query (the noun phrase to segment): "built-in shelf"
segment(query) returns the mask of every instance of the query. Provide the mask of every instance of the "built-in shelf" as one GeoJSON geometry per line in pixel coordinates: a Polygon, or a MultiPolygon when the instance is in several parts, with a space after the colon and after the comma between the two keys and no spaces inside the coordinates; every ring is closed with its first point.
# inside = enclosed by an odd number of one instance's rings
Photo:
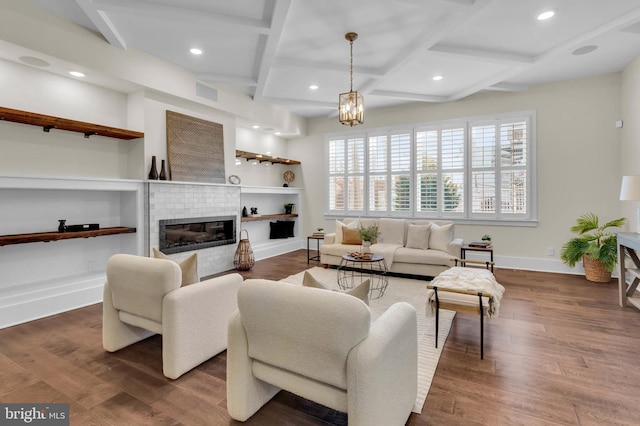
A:
{"type": "Polygon", "coordinates": [[[125,140],[130,140],[144,137],[144,133],[130,130],[117,128],[63,118],[7,108],[0,106],[0,120],[3,120],[42,127],[45,132],[49,132],[52,129],[57,129],[81,133],[87,138],[93,135],[97,135],[125,140]]]}
{"type": "Polygon", "coordinates": [[[269,162],[275,164],[300,165],[301,163],[300,161],[283,158],[267,155],[250,152],[240,150],[236,150],[236,158],[242,158],[248,160],[257,160],[260,162],[269,162]]]}
{"type": "Polygon", "coordinates": [[[298,217],[298,214],[270,214],[268,215],[253,216],[243,217],[241,218],[241,222],[248,222],[278,219],[294,218],[298,217]]]}
{"type": "Polygon", "coordinates": [[[50,232],[4,235],[0,236],[0,246],[39,242],[47,242],[71,239],[95,237],[120,234],[135,233],[137,228],[127,227],[110,227],[96,230],[81,231],[75,232],[50,232]]]}

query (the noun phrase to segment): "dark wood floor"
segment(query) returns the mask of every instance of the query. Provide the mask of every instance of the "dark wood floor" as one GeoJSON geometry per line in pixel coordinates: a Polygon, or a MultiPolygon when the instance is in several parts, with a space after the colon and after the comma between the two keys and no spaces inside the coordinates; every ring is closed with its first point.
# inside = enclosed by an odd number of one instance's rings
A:
{"type": "MultiPolygon", "coordinates": [[[[497,269],[496,276],[506,288],[499,317],[486,323],[485,360],[479,360],[478,319],[474,315],[457,314],[421,415],[411,414],[408,425],[640,425],[638,405],[640,393],[640,310],[617,306],[617,283],[595,284],[576,276],[497,269]]],[[[239,424],[228,417],[225,407],[225,352],[174,381],[162,376],[161,337],[156,336],[113,354],[104,352],[101,343],[101,308],[98,304],[0,331],[0,402],[70,402],[72,425],[218,425],[239,424]]],[[[245,424],[252,425],[312,425],[345,424],[345,416],[282,391],[245,424]]],[[[244,276],[279,279],[307,268],[306,251],[301,251],[259,262],[244,276]]]]}

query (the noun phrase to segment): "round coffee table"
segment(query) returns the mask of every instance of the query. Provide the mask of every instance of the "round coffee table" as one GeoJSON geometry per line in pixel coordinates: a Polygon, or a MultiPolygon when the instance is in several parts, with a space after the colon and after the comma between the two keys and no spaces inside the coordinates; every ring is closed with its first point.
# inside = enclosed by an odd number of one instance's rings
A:
{"type": "Polygon", "coordinates": [[[370,299],[376,299],[383,296],[388,284],[388,278],[387,274],[388,270],[386,262],[383,256],[378,254],[374,254],[369,258],[365,258],[355,257],[349,254],[342,255],[340,264],[337,269],[337,277],[338,285],[341,290],[351,289],[356,287],[367,279],[370,279],[370,291],[369,295],[370,299]]]}

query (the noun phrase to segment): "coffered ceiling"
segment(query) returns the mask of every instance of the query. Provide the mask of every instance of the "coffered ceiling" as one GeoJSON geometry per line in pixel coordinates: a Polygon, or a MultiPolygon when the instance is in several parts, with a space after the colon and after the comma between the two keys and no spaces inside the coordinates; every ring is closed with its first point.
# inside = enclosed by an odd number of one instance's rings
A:
{"type": "Polygon", "coordinates": [[[135,48],[193,71],[201,82],[227,85],[262,102],[276,105],[306,117],[336,115],[338,93],[349,91],[349,43],[343,35],[350,31],[360,34],[353,47],[354,89],[364,93],[366,109],[412,102],[451,102],[484,90],[521,91],[534,84],[620,71],[640,53],[640,0],[252,0],[27,0],[33,4],[99,33],[110,44],[120,49],[135,48]],[[550,8],[557,13],[547,21],[536,20],[537,15],[550,8]],[[190,53],[192,47],[202,49],[201,56],[190,53]],[[315,91],[308,87],[313,84],[319,86],[315,91]]]}

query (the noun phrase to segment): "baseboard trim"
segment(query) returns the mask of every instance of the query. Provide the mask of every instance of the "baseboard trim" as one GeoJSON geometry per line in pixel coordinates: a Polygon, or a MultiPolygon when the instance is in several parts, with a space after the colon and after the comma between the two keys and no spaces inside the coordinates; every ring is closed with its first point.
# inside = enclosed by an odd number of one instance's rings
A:
{"type": "Polygon", "coordinates": [[[97,303],[102,302],[104,285],[106,278],[106,274],[93,274],[80,277],[75,277],[31,284],[11,289],[5,289],[0,295],[0,329],[9,327],[49,316],[97,303]]]}

